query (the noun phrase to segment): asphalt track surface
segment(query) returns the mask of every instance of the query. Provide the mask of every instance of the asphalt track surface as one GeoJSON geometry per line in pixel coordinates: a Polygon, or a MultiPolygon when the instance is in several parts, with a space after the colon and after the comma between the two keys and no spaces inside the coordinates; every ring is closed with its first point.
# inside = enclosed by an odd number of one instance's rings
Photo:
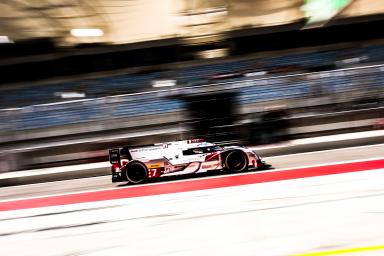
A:
{"type": "MultiPolygon", "coordinates": [[[[291,168],[306,166],[326,164],[328,163],[339,162],[363,159],[384,157],[384,144],[375,145],[337,149],[306,153],[287,155],[265,158],[268,163],[272,165],[274,169],[291,168]]],[[[8,200],[29,197],[53,195],[54,194],[69,193],[112,188],[126,185],[125,183],[111,184],[111,176],[100,176],[102,177],[97,177],[60,181],[35,184],[0,188],[0,200],[8,200]]],[[[172,180],[183,180],[187,177],[181,177],[175,179],[167,180],[165,179],[159,181],[161,182],[172,182],[172,180]]]]}
{"type": "MultiPolygon", "coordinates": [[[[87,198],[87,203],[82,203],[33,208],[24,205],[22,210],[0,211],[0,255],[42,255],[57,256],[80,255],[92,256],[105,255],[258,255],[266,256],[293,255],[299,256],[330,255],[384,255],[384,145],[369,146],[273,157],[265,159],[277,169],[246,174],[209,177],[173,180],[149,185],[118,187],[110,182],[110,177],[103,177],[1,188],[0,210],[5,201],[28,197],[43,196],[60,199],[56,194],[75,193],[65,196],[78,197],[77,191],[95,191],[81,194],[92,196],[112,189],[114,193],[121,190],[135,190],[144,195],[148,186],[164,188],[180,184],[202,184],[211,182],[211,189],[125,198],[100,201],[96,198],[87,198]],[[219,180],[233,180],[233,185],[242,177],[256,177],[259,172],[260,176],[285,175],[285,178],[263,183],[251,183],[244,185],[220,187],[219,180]],[[315,170],[320,176],[309,176],[303,179],[288,175],[298,171],[315,170]]],[[[37,198],[26,199],[32,201],[37,198]]]]}

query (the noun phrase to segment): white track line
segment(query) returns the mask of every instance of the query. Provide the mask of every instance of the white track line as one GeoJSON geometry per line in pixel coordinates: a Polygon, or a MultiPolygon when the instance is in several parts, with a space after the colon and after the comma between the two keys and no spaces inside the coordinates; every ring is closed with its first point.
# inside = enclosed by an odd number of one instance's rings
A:
{"type": "Polygon", "coordinates": [[[25,177],[39,175],[50,174],[66,172],[70,172],[82,170],[86,170],[99,168],[108,167],[108,168],[111,166],[109,162],[101,162],[97,163],[92,163],[76,165],[67,166],[63,166],[48,168],[46,168],[31,170],[20,171],[10,172],[0,174],[0,179],[13,178],[21,177],[25,177]]]}
{"type": "Polygon", "coordinates": [[[383,147],[383,151],[384,149],[384,144],[375,144],[373,145],[358,146],[343,148],[331,149],[315,151],[299,153],[287,154],[274,156],[266,157],[262,157],[265,159],[272,159],[281,157],[298,156],[305,155],[309,155],[326,152],[334,152],[348,150],[361,149],[366,148],[383,147]]]}
{"type": "Polygon", "coordinates": [[[384,136],[384,130],[373,130],[375,131],[370,131],[351,133],[335,135],[322,136],[303,139],[293,140],[292,143],[296,145],[301,145],[317,143],[328,142],[333,142],[345,140],[350,140],[366,138],[382,136],[384,136]]]}

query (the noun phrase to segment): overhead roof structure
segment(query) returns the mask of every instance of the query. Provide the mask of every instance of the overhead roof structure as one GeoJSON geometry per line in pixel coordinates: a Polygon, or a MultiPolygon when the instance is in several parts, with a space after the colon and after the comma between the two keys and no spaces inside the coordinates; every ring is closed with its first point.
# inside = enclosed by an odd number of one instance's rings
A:
{"type": "MultiPolygon", "coordinates": [[[[228,31],[244,28],[265,27],[291,23],[304,18],[308,15],[302,6],[311,2],[324,3],[331,0],[280,0],[276,1],[264,0],[127,0],[6,0],[0,2],[0,43],[17,41],[34,38],[51,38],[59,45],[73,45],[89,43],[121,44],[158,39],[181,37],[195,37],[221,34],[228,31]]],[[[370,0],[338,0],[338,2],[347,3],[335,15],[339,17],[362,16],[380,13],[384,13],[384,1],[370,0]]]]}
{"type": "Polygon", "coordinates": [[[13,41],[35,38],[52,38],[60,45],[69,45],[85,43],[101,43],[118,44],[158,39],[218,33],[240,27],[263,26],[286,23],[303,17],[303,13],[300,9],[302,0],[282,0],[278,1],[258,0],[147,0],[8,0],[0,2],[0,36],[6,36],[13,41]],[[74,30],[82,29],[85,36],[73,34],[74,30]]]}

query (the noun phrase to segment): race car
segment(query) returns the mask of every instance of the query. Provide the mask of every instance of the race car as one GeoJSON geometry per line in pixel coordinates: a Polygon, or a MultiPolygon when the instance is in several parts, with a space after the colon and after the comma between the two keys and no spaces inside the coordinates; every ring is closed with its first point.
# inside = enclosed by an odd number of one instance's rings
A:
{"type": "Polygon", "coordinates": [[[206,142],[202,139],[187,140],[161,143],[145,146],[115,148],[109,150],[109,160],[111,164],[112,182],[126,182],[134,184],[143,183],[148,179],[168,176],[201,173],[212,171],[241,172],[250,169],[265,169],[270,167],[256,152],[248,148],[239,146],[225,146],[223,147],[213,143],[206,142]]]}

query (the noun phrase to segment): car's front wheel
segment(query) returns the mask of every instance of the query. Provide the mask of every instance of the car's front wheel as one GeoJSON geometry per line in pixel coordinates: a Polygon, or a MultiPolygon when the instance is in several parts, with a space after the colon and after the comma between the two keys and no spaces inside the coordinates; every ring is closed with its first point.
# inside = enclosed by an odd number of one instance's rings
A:
{"type": "Polygon", "coordinates": [[[230,151],[226,156],[224,162],[225,166],[225,170],[231,172],[241,172],[247,170],[248,166],[248,158],[245,153],[239,150],[232,150],[234,151],[230,151]]]}

